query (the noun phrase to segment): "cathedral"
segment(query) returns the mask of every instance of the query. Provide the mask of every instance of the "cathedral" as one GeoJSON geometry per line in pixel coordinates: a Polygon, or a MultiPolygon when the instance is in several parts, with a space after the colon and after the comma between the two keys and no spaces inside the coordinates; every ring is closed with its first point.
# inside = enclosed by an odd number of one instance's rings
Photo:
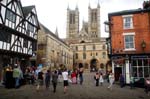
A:
{"type": "Polygon", "coordinates": [[[80,27],[79,21],[80,23],[79,16],[79,10],[77,6],[74,10],[71,10],[68,6],[67,11],[67,22],[66,31],[67,37],[65,40],[66,43],[69,44],[73,51],[74,56],[73,59],[74,59],[73,63],[74,67],[78,67],[79,64],[82,63],[85,69],[93,71],[100,69],[104,70],[105,71],[109,71],[109,69],[107,66],[108,59],[107,55],[107,51],[106,38],[103,38],[99,35],[101,34],[100,29],[100,7],[99,3],[98,3],[96,8],[91,8],[90,4],[88,7],[88,22],[83,21],[82,24],[81,31],[79,25],[80,27]]]}

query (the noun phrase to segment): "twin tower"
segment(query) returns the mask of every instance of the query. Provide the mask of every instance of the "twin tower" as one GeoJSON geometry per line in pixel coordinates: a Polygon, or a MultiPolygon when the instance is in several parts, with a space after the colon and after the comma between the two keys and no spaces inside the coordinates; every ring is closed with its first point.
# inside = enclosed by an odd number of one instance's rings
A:
{"type": "Polygon", "coordinates": [[[79,16],[79,10],[77,6],[75,9],[76,10],[70,10],[69,6],[67,9],[67,24],[66,29],[67,35],[67,39],[74,40],[78,40],[78,42],[91,42],[96,39],[99,39],[100,37],[100,6],[98,2],[97,7],[98,8],[91,8],[91,7],[89,4],[88,11],[88,22],[85,22],[83,21],[81,30],[79,30],[79,25],[80,27],[79,21],[80,23],[79,16]]]}

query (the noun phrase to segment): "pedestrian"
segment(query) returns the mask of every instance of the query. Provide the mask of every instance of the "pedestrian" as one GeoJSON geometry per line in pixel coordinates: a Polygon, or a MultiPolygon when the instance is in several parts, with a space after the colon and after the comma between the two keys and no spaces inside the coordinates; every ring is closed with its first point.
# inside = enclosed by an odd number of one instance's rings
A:
{"type": "Polygon", "coordinates": [[[95,82],[96,86],[99,86],[99,73],[97,71],[94,77],[94,78],[96,82],[96,84],[95,82]]]}
{"type": "Polygon", "coordinates": [[[81,63],[79,63],[79,73],[80,85],[82,85],[83,81],[83,64],[81,63]]]}
{"type": "Polygon", "coordinates": [[[145,80],[145,91],[148,96],[149,96],[150,86],[150,77],[146,77],[145,80]]]}
{"type": "Polygon", "coordinates": [[[13,88],[14,86],[14,80],[13,75],[13,71],[11,66],[9,66],[6,68],[5,79],[6,77],[5,82],[5,88],[13,88]]]}
{"type": "Polygon", "coordinates": [[[50,85],[50,83],[51,75],[50,70],[47,70],[46,74],[45,75],[45,85],[46,89],[48,89],[50,85]]]}
{"type": "Polygon", "coordinates": [[[124,86],[124,82],[125,84],[124,79],[124,77],[121,73],[119,79],[120,85],[120,87],[123,88],[124,86]]]}
{"type": "Polygon", "coordinates": [[[22,76],[21,71],[22,70],[20,70],[18,65],[16,63],[15,66],[13,70],[13,77],[15,80],[15,88],[19,88],[20,84],[21,74],[22,76]]]}
{"type": "Polygon", "coordinates": [[[43,85],[43,80],[44,76],[43,78],[43,73],[44,72],[40,71],[38,73],[37,81],[37,85],[36,90],[39,91],[41,86],[43,85]]]}
{"type": "Polygon", "coordinates": [[[72,84],[77,84],[76,75],[75,69],[71,74],[72,84]]]}
{"type": "Polygon", "coordinates": [[[133,89],[134,87],[134,77],[132,75],[130,78],[130,89],[133,89]]]}
{"type": "Polygon", "coordinates": [[[103,75],[104,74],[100,73],[100,77],[99,82],[102,87],[104,80],[103,78],[103,75]]]}
{"type": "Polygon", "coordinates": [[[56,69],[52,75],[52,79],[53,89],[54,94],[56,91],[56,89],[58,77],[58,76],[56,69]]]}
{"type": "Polygon", "coordinates": [[[114,77],[113,73],[110,73],[109,78],[109,84],[108,89],[112,90],[112,88],[114,81],[114,77]]]}
{"type": "Polygon", "coordinates": [[[69,77],[66,67],[62,73],[64,84],[64,93],[68,92],[67,91],[68,81],[69,77]]]}

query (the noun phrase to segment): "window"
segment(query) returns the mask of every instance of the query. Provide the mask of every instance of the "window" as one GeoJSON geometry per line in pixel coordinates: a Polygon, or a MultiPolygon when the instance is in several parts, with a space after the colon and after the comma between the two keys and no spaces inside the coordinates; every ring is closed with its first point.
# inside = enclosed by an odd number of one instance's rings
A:
{"type": "Polygon", "coordinates": [[[76,52],[78,50],[78,46],[76,46],[76,52]]]}
{"type": "Polygon", "coordinates": [[[86,59],[86,53],[83,53],[83,59],[86,59]]]}
{"type": "Polygon", "coordinates": [[[83,48],[84,52],[86,50],[86,46],[84,44],[83,48]]]}
{"type": "Polygon", "coordinates": [[[96,51],[96,56],[98,56],[98,53],[96,51]]]}
{"type": "Polygon", "coordinates": [[[70,22],[68,23],[72,24],[75,24],[75,14],[71,13],[70,16],[70,22]]]}
{"type": "Polygon", "coordinates": [[[78,59],[78,53],[75,54],[76,59],[78,59]]]}
{"type": "Polygon", "coordinates": [[[106,52],[103,52],[102,54],[102,58],[104,58],[105,60],[106,56],[106,52]]]}
{"type": "Polygon", "coordinates": [[[93,45],[93,50],[95,50],[95,45],[93,45]]]}
{"type": "Polygon", "coordinates": [[[123,23],[124,29],[132,29],[133,27],[133,25],[132,16],[130,15],[126,16],[123,16],[123,23]]]}
{"type": "Polygon", "coordinates": [[[148,58],[135,58],[131,60],[131,64],[132,68],[131,67],[132,75],[133,77],[138,78],[143,78],[149,75],[150,73],[150,65],[149,61],[150,59],[148,58]]]}
{"type": "Polygon", "coordinates": [[[12,12],[9,10],[7,10],[6,13],[6,18],[10,21],[14,23],[15,23],[16,19],[16,15],[12,12]]]}
{"type": "Polygon", "coordinates": [[[106,48],[104,44],[103,46],[103,50],[107,49],[106,48]]]}
{"type": "Polygon", "coordinates": [[[28,48],[28,40],[24,39],[23,46],[24,47],[28,48]]]}
{"type": "Polygon", "coordinates": [[[34,32],[34,27],[30,24],[28,24],[27,31],[30,32],[34,32]]]}
{"type": "Polygon", "coordinates": [[[0,41],[6,42],[9,43],[11,42],[11,34],[8,32],[6,32],[2,30],[0,30],[0,35],[1,33],[0,37],[0,41]]]}
{"type": "Polygon", "coordinates": [[[124,39],[125,43],[124,42],[125,46],[125,50],[131,50],[135,49],[134,44],[134,35],[125,35],[124,39]]]}

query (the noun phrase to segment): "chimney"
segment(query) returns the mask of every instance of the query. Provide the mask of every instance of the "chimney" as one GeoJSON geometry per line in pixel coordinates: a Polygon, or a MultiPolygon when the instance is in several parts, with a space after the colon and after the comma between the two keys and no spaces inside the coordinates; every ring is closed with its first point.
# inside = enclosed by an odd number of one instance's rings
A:
{"type": "Polygon", "coordinates": [[[150,0],[148,1],[144,1],[143,4],[143,9],[147,9],[150,8],[150,0]]]}

